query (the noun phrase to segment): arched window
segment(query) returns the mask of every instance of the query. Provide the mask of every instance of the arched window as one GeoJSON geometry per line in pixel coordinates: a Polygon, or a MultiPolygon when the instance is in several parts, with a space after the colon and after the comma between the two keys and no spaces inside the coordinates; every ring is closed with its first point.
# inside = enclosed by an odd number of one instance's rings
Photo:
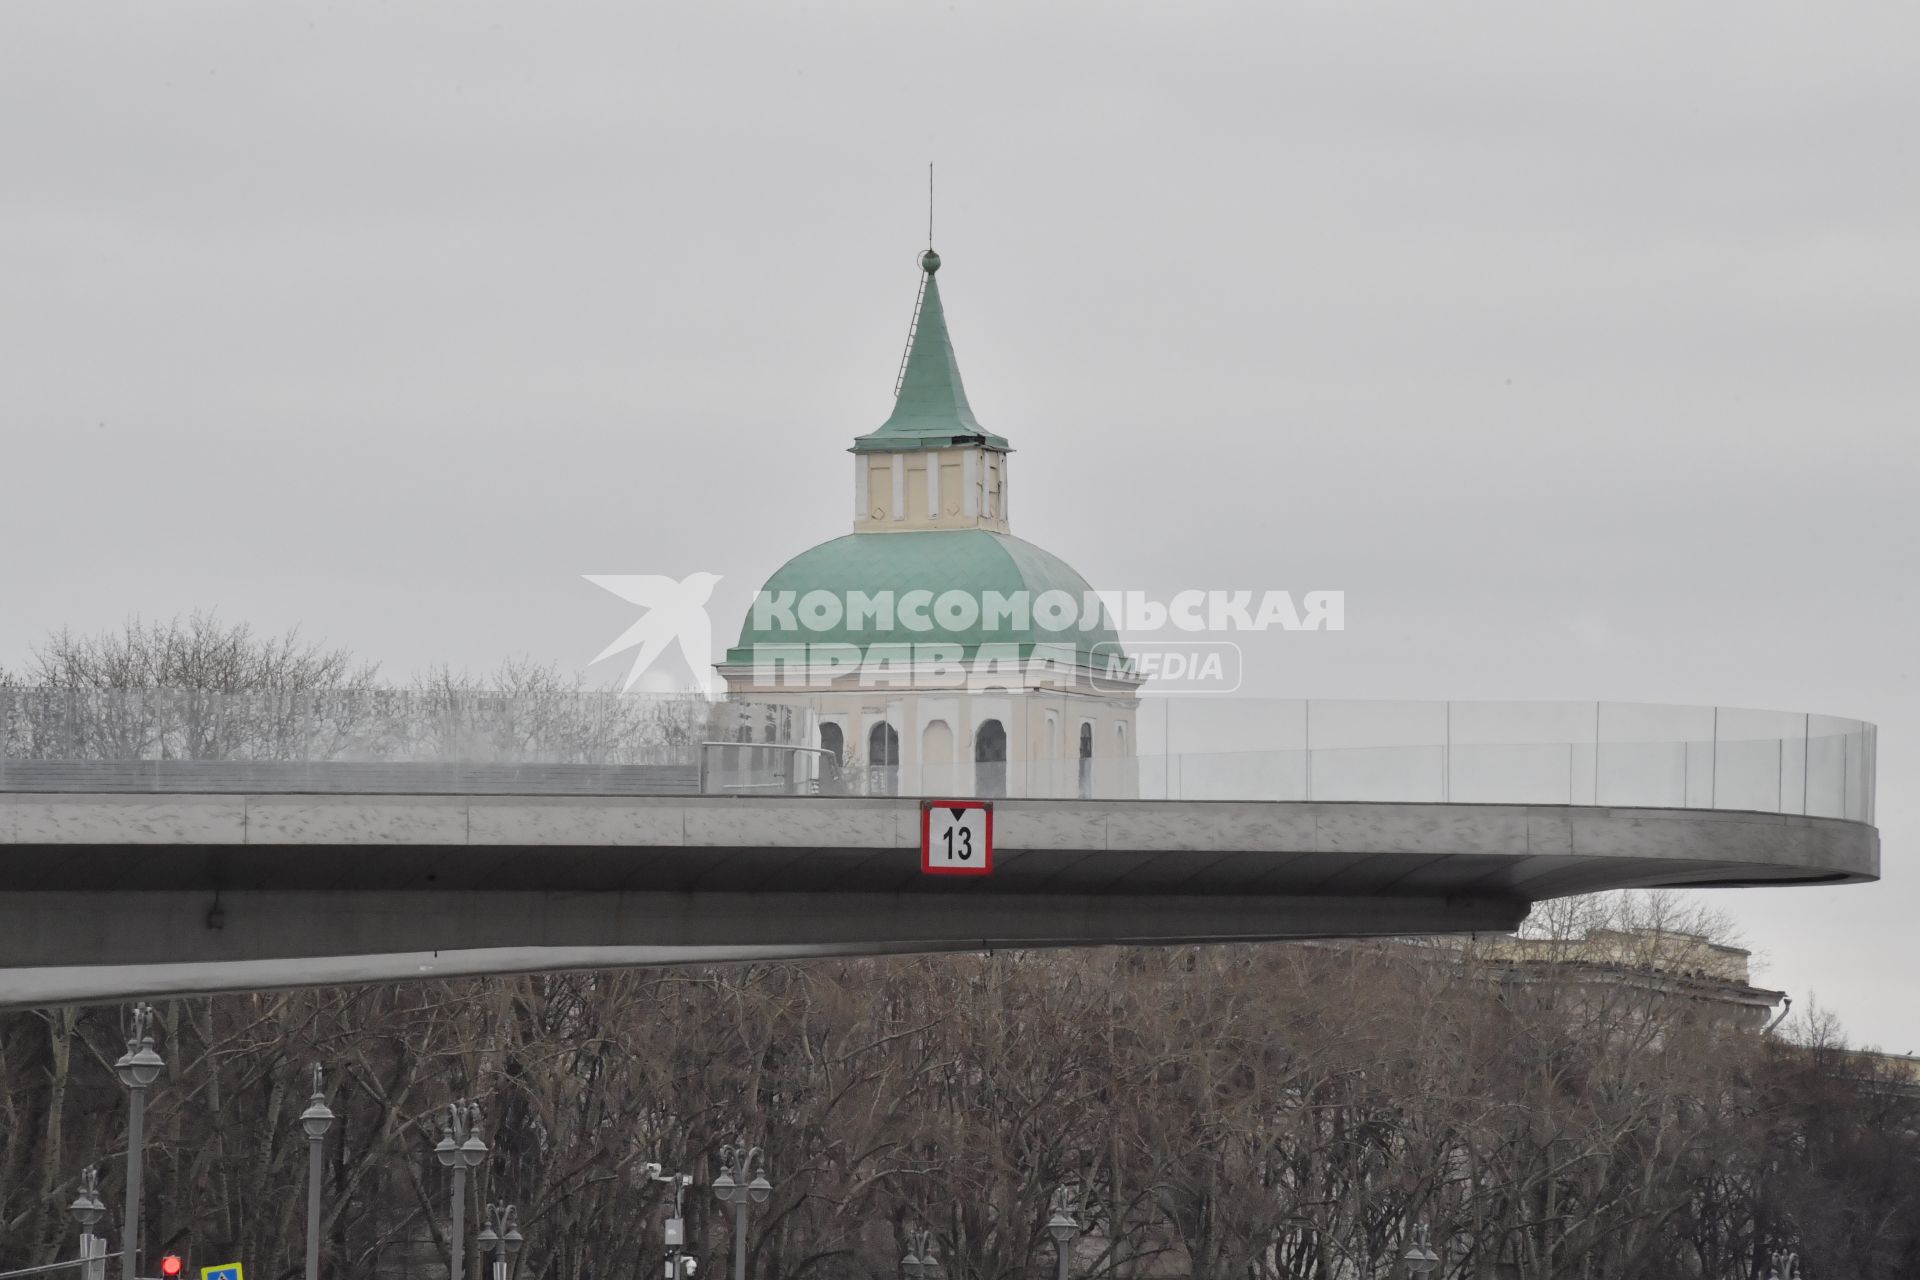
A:
{"type": "Polygon", "coordinates": [[[898,734],[891,724],[881,720],[870,729],[868,744],[868,794],[892,795],[897,793],[899,778],[899,745],[898,734]]]}
{"type": "Polygon", "coordinates": [[[1078,761],[1079,799],[1091,799],[1093,792],[1093,727],[1091,722],[1082,722],[1079,732],[1078,761]]]}
{"type": "Polygon", "coordinates": [[[819,727],[819,746],[825,754],[816,759],[817,789],[835,794],[845,794],[845,783],[842,768],[845,757],[843,729],[838,723],[824,722],[819,727]]]}
{"type": "Polygon", "coordinates": [[[1006,796],[1007,764],[1007,740],[1004,727],[999,720],[988,720],[981,723],[975,735],[976,794],[983,797],[1006,796]]]}

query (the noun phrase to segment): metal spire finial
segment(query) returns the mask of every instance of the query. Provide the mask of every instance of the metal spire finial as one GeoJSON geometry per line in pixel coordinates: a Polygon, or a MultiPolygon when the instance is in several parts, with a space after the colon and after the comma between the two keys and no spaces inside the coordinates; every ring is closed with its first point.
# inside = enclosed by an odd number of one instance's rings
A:
{"type": "MultiPolygon", "coordinates": [[[[929,185],[928,208],[928,247],[919,260],[924,272],[929,276],[939,268],[940,258],[933,248],[934,208],[933,162],[929,162],[928,171],[929,185]]],[[[917,300],[915,325],[917,325],[920,304],[917,300]]],[[[896,395],[899,388],[896,384],[896,395]]]]}

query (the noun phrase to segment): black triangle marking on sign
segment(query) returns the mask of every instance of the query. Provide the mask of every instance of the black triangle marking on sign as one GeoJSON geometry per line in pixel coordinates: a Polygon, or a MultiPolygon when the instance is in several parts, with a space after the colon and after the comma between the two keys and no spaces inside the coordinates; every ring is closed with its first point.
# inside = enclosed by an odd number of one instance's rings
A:
{"type": "Polygon", "coordinates": [[[965,812],[965,807],[954,807],[950,810],[955,821],[959,822],[964,820],[963,816],[965,812]]]}

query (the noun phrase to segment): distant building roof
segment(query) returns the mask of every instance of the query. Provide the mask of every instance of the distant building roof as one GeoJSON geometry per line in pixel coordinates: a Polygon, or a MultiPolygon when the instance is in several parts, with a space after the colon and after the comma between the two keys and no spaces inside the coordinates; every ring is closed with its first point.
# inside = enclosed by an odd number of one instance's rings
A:
{"type": "Polygon", "coordinates": [[[1750,982],[1750,952],[1745,949],[1715,942],[1697,934],[1665,929],[1594,929],[1579,938],[1521,937],[1482,941],[1492,958],[1518,963],[1582,964],[1659,973],[1669,976],[1747,986],[1750,982]]]}

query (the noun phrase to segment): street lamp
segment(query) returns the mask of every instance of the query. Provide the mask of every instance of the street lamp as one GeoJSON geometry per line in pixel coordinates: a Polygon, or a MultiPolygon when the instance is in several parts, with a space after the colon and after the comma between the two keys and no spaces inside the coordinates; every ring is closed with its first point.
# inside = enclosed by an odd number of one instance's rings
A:
{"type": "Polygon", "coordinates": [[[442,1136],[433,1150],[438,1161],[453,1171],[450,1250],[450,1280],[461,1280],[464,1260],[465,1175],[467,1170],[479,1166],[487,1157],[488,1147],[478,1134],[482,1110],[477,1102],[460,1100],[449,1104],[446,1117],[441,1121],[442,1136]]]}
{"type": "Polygon", "coordinates": [[[98,1168],[90,1167],[82,1171],[78,1193],[68,1208],[81,1227],[79,1244],[82,1263],[82,1280],[104,1280],[105,1262],[105,1240],[92,1232],[103,1217],[107,1208],[98,1193],[98,1168]]]}
{"type": "Polygon", "coordinates": [[[933,1280],[939,1268],[939,1260],[931,1239],[931,1232],[924,1230],[909,1230],[907,1250],[900,1263],[904,1280],[933,1280]]]}
{"type": "Polygon", "coordinates": [[[1066,1187],[1059,1187],[1053,1194],[1051,1207],[1052,1213],[1046,1228],[1056,1247],[1057,1261],[1057,1280],[1068,1280],[1073,1242],[1080,1228],[1074,1216],[1074,1206],[1072,1198],[1066,1187]]]}
{"type": "Polygon", "coordinates": [[[1414,1226],[1410,1233],[1410,1244],[1402,1258],[1409,1273],[1416,1276],[1423,1276],[1434,1271],[1439,1266],[1440,1255],[1432,1249],[1430,1241],[1430,1227],[1423,1222],[1414,1226]]]}
{"type": "Polygon", "coordinates": [[[507,1280],[513,1262],[523,1245],[523,1238],[517,1227],[515,1205],[489,1203],[485,1210],[485,1222],[475,1241],[483,1252],[493,1255],[492,1280],[507,1280]]]}
{"type": "Polygon", "coordinates": [[[126,1053],[114,1064],[117,1073],[130,1092],[130,1103],[123,1240],[123,1280],[136,1280],[137,1260],[141,1239],[142,1181],[144,1146],[144,1117],[146,1089],[158,1079],[165,1064],[154,1050],[151,1029],[153,1014],[152,1007],[141,1001],[132,1010],[132,1030],[126,1053]]]}
{"type": "Polygon", "coordinates": [[[311,1065],[312,1091],[309,1104],[299,1118],[310,1145],[305,1280],[318,1280],[322,1162],[322,1142],[335,1117],[324,1100],[322,1064],[316,1062],[311,1065]]]}
{"type": "Polygon", "coordinates": [[[770,1197],[771,1187],[765,1176],[763,1153],[759,1147],[748,1148],[744,1145],[726,1145],[720,1153],[721,1169],[711,1185],[719,1199],[733,1206],[735,1213],[734,1280],[746,1280],[747,1220],[749,1203],[762,1204],[770,1197]]]}

